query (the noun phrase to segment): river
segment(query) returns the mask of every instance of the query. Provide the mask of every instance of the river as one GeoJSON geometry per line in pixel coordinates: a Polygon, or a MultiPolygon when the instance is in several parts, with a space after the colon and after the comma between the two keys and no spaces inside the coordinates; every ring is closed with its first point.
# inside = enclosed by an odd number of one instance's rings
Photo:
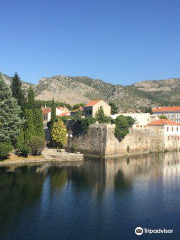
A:
{"type": "Polygon", "coordinates": [[[3,240],[71,240],[90,240],[143,239],[180,239],[180,153],[177,152],[162,154],[155,154],[118,159],[108,159],[107,161],[87,160],[74,166],[65,166],[44,164],[39,166],[5,167],[0,167],[0,239],[3,240]],[[140,227],[148,229],[168,229],[173,230],[173,233],[144,233],[140,236],[135,234],[135,227],[140,227]]]}

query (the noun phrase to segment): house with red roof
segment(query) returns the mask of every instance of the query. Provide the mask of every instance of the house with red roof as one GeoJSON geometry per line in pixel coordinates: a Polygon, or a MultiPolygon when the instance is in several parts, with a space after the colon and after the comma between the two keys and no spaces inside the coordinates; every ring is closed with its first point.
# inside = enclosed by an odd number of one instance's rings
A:
{"type": "Polygon", "coordinates": [[[164,115],[169,119],[174,122],[179,123],[180,123],[180,106],[171,106],[169,107],[161,107],[153,108],[152,110],[153,114],[158,116],[163,115],[164,115]]]}
{"type": "Polygon", "coordinates": [[[104,100],[100,99],[98,100],[94,100],[88,103],[83,107],[84,113],[86,117],[95,117],[96,113],[100,108],[101,107],[103,108],[104,112],[104,113],[106,116],[110,116],[111,114],[111,109],[110,105],[105,102],[104,100]]]}
{"type": "Polygon", "coordinates": [[[153,129],[162,129],[164,133],[164,136],[166,141],[173,140],[173,142],[175,141],[179,141],[180,139],[180,123],[177,123],[172,121],[168,119],[161,119],[154,121],[148,124],[148,128],[153,129]]]}

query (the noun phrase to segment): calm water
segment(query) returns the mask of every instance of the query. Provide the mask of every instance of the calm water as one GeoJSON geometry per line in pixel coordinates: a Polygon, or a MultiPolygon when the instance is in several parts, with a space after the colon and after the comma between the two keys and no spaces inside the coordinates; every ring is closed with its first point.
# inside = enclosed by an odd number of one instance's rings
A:
{"type": "Polygon", "coordinates": [[[13,168],[0,168],[0,239],[5,240],[50,240],[63,239],[92,240],[127,239],[180,239],[180,153],[168,153],[166,154],[124,159],[109,160],[105,162],[95,161],[87,161],[76,166],[65,166],[67,167],[45,165],[13,168]],[[136,227],[156,229],[174,229],[174,234],[144,234],[138,237],[134,232],[136,227]]]}

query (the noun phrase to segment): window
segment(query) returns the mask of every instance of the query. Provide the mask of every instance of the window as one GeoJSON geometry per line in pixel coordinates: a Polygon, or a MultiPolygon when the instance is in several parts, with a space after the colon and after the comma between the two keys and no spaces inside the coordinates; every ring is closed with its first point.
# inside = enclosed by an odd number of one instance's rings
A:
{"type": "Polygon", "coordinates": [[[173,131],[173,126],[172,128],[172,133],[173,131]]]}
{"type": "Polygon", "coordinates": [[[178,127],[176,128],[177,130],[178,132],[178,127]]]}
{"type": "Polygon", "coordinates": [[[48,119],[48,117],[46,113],[45,115],[43,115],[44,122],[45,121],[49,120],[48,119]]]}
{"type": "Polygon", "coordinates": [[[168,139],[169,141],[169,137],[168,135],[168,139]]]}
{"type": "Polygon", "coordinates": [[[89,110],[89,115],[93,114],[92,113],[92,110],[89,110]]]}
{"type": "Polygon", "coordinates": [[[167,127],[167,133],[169,131],[169,127],[167,127]]]}

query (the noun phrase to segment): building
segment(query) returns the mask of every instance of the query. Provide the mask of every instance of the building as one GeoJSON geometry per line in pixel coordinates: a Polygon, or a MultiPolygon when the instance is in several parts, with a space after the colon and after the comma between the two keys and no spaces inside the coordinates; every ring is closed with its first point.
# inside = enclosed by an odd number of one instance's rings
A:
{"type": "Polygon", "coordinates": [[[105,101],[100,99],[101,100],[95,100],[90,102],[85,105],[83,109],[84,111],[85,117],[95,117],[95,116],[97,112],[100,108],[101,107],[103,108],[104,112],[104,113],[106,116],[110,116],[111,114],[111,109],[110,105],[108,105],[105,101]]]}
{"type": "Polygon", "coordinates": [[[160,119],[155,121],[154,121],[148,124],[148,128],[159,129],[163,129],[164,131],[164,135],[167,139],[165,140],[172,140],[174,138],[176,140],[180,140],[180,123],[176,123],[168,119],[160,119]]]}
{"type": "Polygon", "coordinates": [[[180,123],[180,106],[174,106],[170,107],[160,107],[152,109],[153,114],[158,116],[163,115],[164,115],[169,119],[174,122],[179,123],[180,123]]]}
{"type": "MultiPolygon", "coordinates": [[[[48,107],[43,108],[42,106],[43,118],[44,128],[47,128],[47,124],[51,119],[51,108],[46,108],[48,107]]],[[[70,114],[69,110],[65,107],[60,107],[60,106],[56,108],[56,116],[60,116],[62,114],[67,114],[68,116],[68,112],[70,116],[70,114]]]]}
{"type": "Polygon", "coordinates": [[[154,115],[152,115],[149,113],[121,113],[119,114],[111,115],[112,118],[115,119],[119,116],[121,115],[124,116],[128,116],[132,117],[135,121],[134,126],[133,124],[133,129],[138,129],[147,128],[147,126],[149,123],[154,121],[158,119],[158,116],[154,115]]]}

